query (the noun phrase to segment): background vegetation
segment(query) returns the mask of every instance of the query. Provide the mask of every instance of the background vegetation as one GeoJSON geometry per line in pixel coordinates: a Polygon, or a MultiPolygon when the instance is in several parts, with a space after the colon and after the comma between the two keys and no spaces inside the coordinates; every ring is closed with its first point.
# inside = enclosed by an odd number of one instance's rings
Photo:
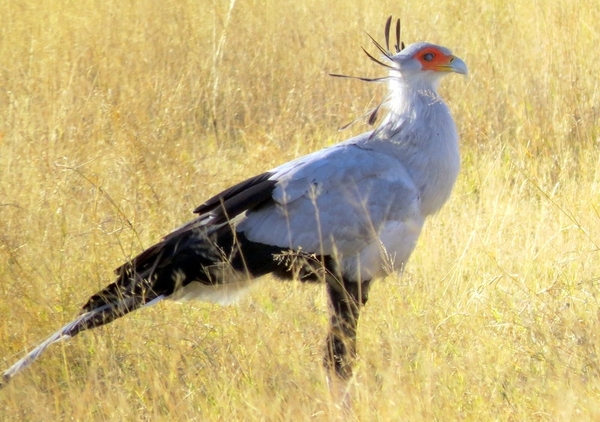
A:
{"type": "MultiPolygon", "coordinates": [[[[365,31],[381,40],[384,21],[391,14],[402,17],[405,42],[427,40],[448,46],[470,66],[469,78],[447,77],[442,88],[462,135],[463,168],[452,199],[439,215],[430,220],[404,276],[377,282],[359,328],[359,361],[354,389],[354,415],[357,420],[577,421],[600,419],[600,250],[600,78],[600,10],[595,1],[391,1],[342,3],[329,1],[51,0],[2,1],[0,9],[0,358],[5,369],[27,349],[73,317],[89,295],[111,281],[112,269],[191,217],[190,210],[224,187],[305,153],[327,146],[367,129],[362,123],[342,132],[335,130],[363,113],[385,93],[382,87],[327,77],[329,72],[374,76],[383,74],[359,50],[369,44],[365,31]]],[[[56,346],[0,393],[0,420],[334,420],[341,415],[329,398],[320,361],[327,324],[327,306],[323,287],[266,280],[237,306],[163,303],[56,346]]]]}

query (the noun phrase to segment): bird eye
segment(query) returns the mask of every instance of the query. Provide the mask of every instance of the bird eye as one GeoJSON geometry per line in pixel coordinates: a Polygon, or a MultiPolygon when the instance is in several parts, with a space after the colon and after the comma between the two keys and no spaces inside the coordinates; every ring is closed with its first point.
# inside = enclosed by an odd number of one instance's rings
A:
{"type": "Polygon", "coordinates": [[[423,60],[427,61],[428,62],[432,61],[434,58],[434,54],[432,53],[427,53],[423,55],[423,60]]]}

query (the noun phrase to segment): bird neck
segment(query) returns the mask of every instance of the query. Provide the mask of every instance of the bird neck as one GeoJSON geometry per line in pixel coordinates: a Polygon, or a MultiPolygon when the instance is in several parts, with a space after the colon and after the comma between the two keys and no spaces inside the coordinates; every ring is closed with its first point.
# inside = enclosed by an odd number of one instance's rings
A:
{"type": "Polygon", "coordinates": [[[391,87],[391,94],[387,104],[389,111],[382,123],[373,133],[368,142],[369,147],[384,151],[398,158],[405,168],[420,193],[423,213],[427,215],[437,212],[449,196],[457,176],[460,164],[458,145],[458,137],[455,125],[449,110],[431,83],[414,84],[398,83],[391,87]]]}
{"type": "Polygon", "coordinates": [[[437,91],[439,80],[438,78],[425,78],[414,77],[410,78],[393,78],[389,84],[390,96],[387,105],[392,115],[387,117],[397,120],[406,118],[410,119],[425,113],[427,109],[432,103],[443,102],[437,91]]]}

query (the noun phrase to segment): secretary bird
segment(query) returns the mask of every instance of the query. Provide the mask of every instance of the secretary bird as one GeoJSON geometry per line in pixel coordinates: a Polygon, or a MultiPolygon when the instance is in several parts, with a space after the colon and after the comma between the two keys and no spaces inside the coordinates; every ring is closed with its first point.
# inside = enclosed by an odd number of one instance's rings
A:
{"type": "Polygon", "coordinates": [[[29,365],[51,344],[59,340],[108,323],[137,309],[167,299],[182,301],[192,299],[224,303],[232,301],[261,275],[272,274],[280,278],[325,282],[332,316],[325,347],[324,366],[333,378],[345,383],[352,375],[359,310],[367,301],[371,281],[391,271],[400,272],[414,248],[426,217],[438,211],[449,197],[459,170],[458,134],[450,111],[437,92],[440,79],[452,72],[467,75],[466,64],[446,48],[422,41],[405,47],[400,40],[400,20],[396,25],[395,53],[390,50],[391,16],[385,26],[386,49],[370,37],[382,55],[381,61],[364,50],[370,59],[390,70],[388,75],[380,78],[355,78],[371,82],[387,82],[390,92],[380,105],[369,114],[369,123],[373,124],[380,109],[388,110],[380,125],[374,129],[336,145],[294,160],[237,184],[209,199],[194,210],[198,217],[177,229],[117,269],[115,281],[89,299],[78,317],[49,337],[2,374],[4,385],[17,373],[29,365]]]}

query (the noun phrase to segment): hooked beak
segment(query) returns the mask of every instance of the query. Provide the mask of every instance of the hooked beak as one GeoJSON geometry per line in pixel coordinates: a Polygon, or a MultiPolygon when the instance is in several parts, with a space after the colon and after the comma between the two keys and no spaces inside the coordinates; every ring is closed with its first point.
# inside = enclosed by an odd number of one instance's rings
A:
{"type": "Polygon", "coordinates": [[[447,63],[438,65],[436,70],[446,72],[453,72],[461,74],[466,75],[468,74],[468,70],[466,65],[464,61],[453,55],[449,55],[447,63]]]}

